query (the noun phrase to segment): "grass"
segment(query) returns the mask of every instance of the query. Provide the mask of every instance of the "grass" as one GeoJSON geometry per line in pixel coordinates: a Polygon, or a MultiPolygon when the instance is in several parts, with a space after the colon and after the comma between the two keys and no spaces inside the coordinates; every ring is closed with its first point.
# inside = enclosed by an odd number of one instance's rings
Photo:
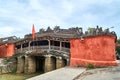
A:
{"type": "Polygon", "coordinates": [[[0,80],[24,80],[31,77],[38,75],[40,75],[40,73],[30,74],[20,74],[10,73],[8,74],[1,74],[0,76],[0,80]]]}
{"type": "Polygon", "coordinates": [[[96,67],[92,64],[88,64],[87,67],[88,69],[92,69],[96,67]]]}

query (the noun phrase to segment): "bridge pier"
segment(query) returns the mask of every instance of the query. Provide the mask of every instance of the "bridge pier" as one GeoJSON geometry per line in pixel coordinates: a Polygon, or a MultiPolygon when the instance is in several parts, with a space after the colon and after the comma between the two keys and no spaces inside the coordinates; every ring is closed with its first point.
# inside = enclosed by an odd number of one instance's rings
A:
{"type": "Polygon", "coordinates": [[[24,57],[18,57],[18,58],[17,62],[18,60],[17,65],[17,72],[15,73],[23,73],[24,71],[25,59],[24,57]]]}
{"type": "Polygon", "coordinates": [[[46,55],[45,58],[46,56],[45,61],[45,65],[44,72],[48,72],[53,70],[56,69],[56,60],[55,59],[50,56],[52,55],[46,55]]]}
{"type": "Polygon", "coordinates": [[[56,64],[56,69],[57,69],[61,68],[65,66],[64,61],[62,58],[63,57],[57,57],[56,64]]]}
{"type": "Polygon", "coordinates": [[[24,73],[28,73],[28,56],[25,56],[25,62],[24,69],[24,73]]]}
{"type": "Polygon", "coordinates": [[[29,60],[27,60],[28,64],[26,63],[28,67],[27,73],[35,73],[36,71],[36,61],[35,57],[31,56],[27,56],[29,57],[27,59],[29,60]]]}

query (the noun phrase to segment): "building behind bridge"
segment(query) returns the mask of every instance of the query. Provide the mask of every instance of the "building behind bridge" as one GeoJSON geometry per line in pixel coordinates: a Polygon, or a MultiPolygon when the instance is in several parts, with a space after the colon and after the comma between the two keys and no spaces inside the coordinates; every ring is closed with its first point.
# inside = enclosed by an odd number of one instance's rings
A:
{"type": "Polygon", "coordinates": [[[13,56],[14,54],[15,47],[14,46],[14,42],[18,40],[19,39],[15,36],[11,36],[11,37],[0,38],[0,58],[13,56]]]}

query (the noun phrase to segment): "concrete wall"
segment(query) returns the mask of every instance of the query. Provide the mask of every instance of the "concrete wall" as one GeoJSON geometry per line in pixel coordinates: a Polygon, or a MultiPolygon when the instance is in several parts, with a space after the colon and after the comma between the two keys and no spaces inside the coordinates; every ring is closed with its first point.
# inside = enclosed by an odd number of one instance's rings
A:
{"type": "Polygon", "coordinates": [[[0,46],[0,58],[5,57],[9,57],[13,55],[14,53],[14,44],[4,44],[0,46]]]}
{"type": "Polygon", "coordinates": [[[71,44],[71,48],[70,50],[71,54],[70,61],[70,66],[80,66],[78,65],[87,66],[88,64],[92,64],[96,66],[112,66],[117,65],[116,61],[115,50],[115,36],[111,36],[105,35],[107,36],[99,36],[91,37],[83,38],[82,40],[80,39],[71,39],[70,44],[71,44]]]}

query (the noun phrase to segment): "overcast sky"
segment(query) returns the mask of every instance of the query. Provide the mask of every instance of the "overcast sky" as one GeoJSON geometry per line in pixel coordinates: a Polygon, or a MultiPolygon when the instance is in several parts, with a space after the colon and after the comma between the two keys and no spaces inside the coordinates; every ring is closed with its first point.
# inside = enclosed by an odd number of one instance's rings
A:
{"type": "Polygon", "coordinates": [[[77,27],[82,27],[84,31],[87,30],[88,27],[96,27],[96,25],[98,25],[104,29],[107,28],[114,26],[114,28],[109,29],[116,32],[118,37],[120,37],[120,0],[0,0],[0,37],[14,36],[12,35],[14,35],[18,37],[22,37],[26,34],[27,34],[31,33],[32,25],[33,24],[35,25],[35,29],[37,33],[41,27],[46,29],[49,25],[52,29],[55,25],[59,25],[62,28],[67,28],[74,27],[79,26],[77,27]]]}

